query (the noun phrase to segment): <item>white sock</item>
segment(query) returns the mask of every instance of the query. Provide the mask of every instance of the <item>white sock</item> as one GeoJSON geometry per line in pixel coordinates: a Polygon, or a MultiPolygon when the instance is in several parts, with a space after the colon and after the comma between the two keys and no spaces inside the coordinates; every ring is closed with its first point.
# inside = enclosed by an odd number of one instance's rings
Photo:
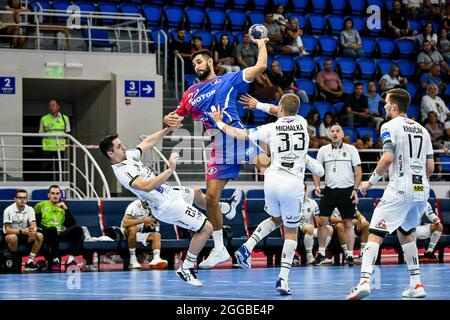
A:
{"type": "Polygon", "coordinates": [[[27,263],[29,263],[33,262],[36,256],[36,254],[32,252],[30,252],[27,263]]]}
{"type": "Polygon", "coordinates": [[[222,214],[224,215],[230,212],[231,210],[231,205],[229,203],[223,202],[219,202],[219,207],[221,211],[222,214]]]}
{"type": "Polygon", "coordinates": [[[184,261],[183,262],[182,268],[185,269],[189,269],[194,267],[195,263],[197,260],[197,255],[195,255],[191,253],[188,251],[186,255],[186,257],[184,261]]]}
{"type": "Polygon", "coordinates": [[[259,242],[269,234],[275,230],[277,228],[275,224],[272,219],[273,218],[268,218],[260,223],[249,239],[246,241],[245,246],[251,253],[258,242],[259,242]]]}
{"type": "Polygon", "coordinates": [[[441,236],[442,232],[438,231],[434,231],[431,235],[427,252],[433,252],[441,236]]]}
{"type": "Polygon", "coordinates": [[[220,230],[214,230],[212,234],[214,242],[214,248],[217,249],[221,249],[224,247],[223,238],[223,233],[222,229],[220,230]]]}
{"type": "Polygon", "coordinates": [[[282,253],[281,266],[280,270],[279,277],[285,280],[288,280],[290,270],[292,265],[293,259],[297,245],[297,242],[293,240],[287,239],[285,239],[284,242],[282,253]]]}
{"type": "Polygon", "coordinates": [[[318,251],[320,255],[321,254],[323,256],[325,256],[325,251],[326,247],[319,247],[318,251]]]}
{"type": "Polygon", "coordinates": [[[312,254],[312,251],[314,243],[314,237],[313,235],[305,234],[304,239],[304,243],[307,254],[312,254]]]}
{"type": "Polygon", "coordinates": [[[365,242],[361,242],[360,247],[360,256],[362,256],[362,254],[364,251],[366,244],[365,242]]]}
{"type": "Polygon", "coordinates": [[[416,284],[420,283],[420,273],[417,247],[415,242],[411,242],[402,245],[403,250],[405,258],[405,260],[407,264],[410,276],[410,288],[413,289],[415,288],[416,284]]]}
{"type": "Polygon", "coordinates": [[[65,263],[70,263],[75,260],[75,257],[73,255],[69,255],[68,258],[67,262],[65,263]]]}
{"type": "Polygon", "coordinates": [[[371,280],[371,276],[373,272],[373,266],[377,260],[379,248],[379,244],[375,242],[370,241],[366,243],[365,249],[363,255],[361,266],[361,278],[360,283],[361,283],[366,280],[371,280]]]}
{"type": "Polygon", "coordinates": [[[130,258],[130,260],[135,261],[137,260],[136,255],[136,248],[129,248],[130,258]]]}
{"type": "Polygon", "coordinates": [[[327,236],[325,242],[325,248],[327,248],[330,242],[332,237],[331,236],[327,236]]]}
{"type": "Polygon", "coordinates": [[[343,251],[345,256],[347,256],[349,254],[347,244],[343,244],[345,245],[341,245],[341,247],[343,251]]]}
{"type": "Polygon", "coordinates": [[[153,249],[153,259],[160,259],[160,251],[159,249],[155,249],[154,251],[153,249]]]}
{"type": "Polygon", "coordinates": [[[55,263],[59,263],[59,258],[53,258],[53,262],[55,263]]]}

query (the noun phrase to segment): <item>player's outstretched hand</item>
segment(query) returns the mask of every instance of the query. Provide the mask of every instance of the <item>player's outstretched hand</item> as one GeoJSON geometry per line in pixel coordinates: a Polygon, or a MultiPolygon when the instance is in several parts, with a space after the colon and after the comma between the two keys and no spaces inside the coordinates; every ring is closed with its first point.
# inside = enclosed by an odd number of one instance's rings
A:
{"type": "Polygon", "coordinates": [[[258,45],[258,47],[261,45],[265,45],[268,41],[269,43],[269,38],[265,37],[267,38],[255,39],[252,37],[251,36],[251,41],[258,45]]]}
{"type": "Polygon", "coordinates": [[[179,161],[179,154],[175,152],[173,153],[172,153],[168,161],[169,163],[169,168],[172,172],[175,171],[176,167],[176,163],[178,159],[179,161]]]}
{"type": "Polygon", "coordinates": [[[372,184],[368,181],[363,181],[365,182],[362,182],[360,186],[360,190],[363,196],[365,197],[367,193],[367,190],[371,188],[372,184]]]}
{"type": "Polygon", "coordinates": [[[217,123],[217,122],[221,122],[223,119],[223,114],[220,108],[220,106],[217,106],[217,108],[214,106],[211,107],[211,112],[209,114],[212,119],[217,123]]]}
{"type": "Polygon", "coordinates": [[[353,190],[351,195],[350,198],[354,200],[351,202],[356,205],[357,205],[359,201],[358,196],[358,192],[355,190],[353,190]]]}
{"type": "Polygon", "coordinates": [[[164,122],[167,126],[177,128],[178,128],[182,125],[180,125],[183,119],[183,117],[179,116],[174,110],[164,117],[164,122]]]}
{"type": "Polygon", "coordinates": [[[317,196],[321,197],[324,195],[322,195],[320,187],[317,187],[315,190],[317,196]]]}
{"type": "Polygon", "coordinates": [[[238,102],[244,105],[245,108],[252,110],[256,109],[256,106],[259,101],[248,93],[247,93],[244,95],[240,96],[238,102]]]}

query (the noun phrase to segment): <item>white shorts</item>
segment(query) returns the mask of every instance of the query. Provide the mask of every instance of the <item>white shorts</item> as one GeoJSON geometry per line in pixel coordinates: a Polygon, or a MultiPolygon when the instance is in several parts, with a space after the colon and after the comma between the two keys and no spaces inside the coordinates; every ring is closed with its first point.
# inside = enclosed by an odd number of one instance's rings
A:
{"type": "Polygon", "coordinates": [[[283,221],[283,225],[289,228],[296,228],[300,225],[302,205],[304,196],[304,186],[302,180],[288,174],[281,174],[277,172],[266,171],[264,183],[265,200],[266,210],[268,214],[274,217],[281,217],[283,221]]]}
{"type": "Polygon", "coordinates": [[[420,222],[423,213],[427,205],[427,200],[416,202],[406,202],[402,199],[398,199],[386,191],[375,209],[370,224],[370,229],[385,232],[391,233],[395,231],[400,227],[406,232],[418,226],[420,222]]]}
{"type": "MultiPolygon", "coordinates": [[[[142,243],[145,247],[148,243],[147,242],[148,236],[149,236],[151,232],[144,232],[146,233],[140,232],[138,231],[136,234],[136,242],[142,243]]],[[[126,238],[125,229],[126,228],[121,228],[122,235],[123,234],[126,238]]]]}
{"type": "Polygon", "coordinates": [[[429,239],[431,236],[431,224],[424,224],[426,225],[421,225],[416,228],[416,238],[419,239],[423,240],[424,239],[429,239]]]}
{"type": "Polygon", "coordinates": [[[175,186],[177,187],[172,187],[172,191],[174,192],[178,192],[181,195],[185,202],[189,204],[189,205],[193,205],[194,204],[195,190],[191,188],[179,186],[175,186]]]}
{"type": "Polygon", "coordinates": [[[206,216],[192,206],[194,190],[189,188],[177,187],[180,190],[172,190],[170,193],[168,198],[164,200],[156,210],[152,211],[152,215],[157,219],[163,222],[176,225],[188,230],[196,232],[202,229],[207,220],[206,216]],[[186,199],[191,202],[186,202],[186,199]]]}

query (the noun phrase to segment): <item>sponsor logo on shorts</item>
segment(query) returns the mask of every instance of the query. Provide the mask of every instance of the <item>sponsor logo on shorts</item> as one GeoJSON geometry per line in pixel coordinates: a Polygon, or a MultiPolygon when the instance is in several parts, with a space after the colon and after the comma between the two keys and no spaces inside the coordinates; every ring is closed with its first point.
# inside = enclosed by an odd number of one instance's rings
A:
{"type": "Polygon", "coordinates": [[[210,167],[209,169],[208,167],[207,174],[209,175],[213,175],[217,173],[217,168],[215,167],[210,167]]]}
{"type": "Polygon", "coordinates": [[[387,228],[386,223],[384,219],[382,219],[382,220],[378,222],[375,226],[377,229],[381,229],[386,230],[387,228]]]}

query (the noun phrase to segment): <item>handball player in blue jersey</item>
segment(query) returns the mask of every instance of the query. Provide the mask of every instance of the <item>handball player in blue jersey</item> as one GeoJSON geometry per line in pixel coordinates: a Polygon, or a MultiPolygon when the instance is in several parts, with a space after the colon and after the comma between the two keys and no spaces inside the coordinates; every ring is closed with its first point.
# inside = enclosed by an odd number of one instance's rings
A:
{"type": "MultiPolygon", "coordinates": [[[[227,136],[216,128],[214,119],[210,118],[211,107],[220,107],[224,115],[223,122],[231,126],[243,129],[245,128],[240,119],[237,108],[238,97],[248,91],[248,84],[252,82],[255,77],[262,74],[265,70],[267,65],[267,54],[266,43],[269,38],[251,39],[258,47],[258,58],[255,65],[244,69],[238,72],[230,72],[218,77],[214,71],[213,60],[208,50],[202,50],[192,53],[191,59],[195,71],[201,82],[194,84],[183,94],[180,104],[176,110],[164,117],[164,123],[170,127],[177,126],[189,114],[194,120],[201,121],[208,132],[212,137],[211,145],[212,149],[206,176],[207,183],[206,200],[208,217],[214,228],[213,236],[214,242],[214,247],[207,259],[199,264],[199,268],[208,269],[229,260],[230,256],[223,244],[223,235],[222,231],[223,217],[218,204],[223,190],[228,180],[237,178],[242,162],[249,161],[261,169],[269,166],[270,160],[253,141],[242,142],[227,136]]],[[[243,194],[240,190],[234,194],[234,201],[239,203],[243,194]]]]}

